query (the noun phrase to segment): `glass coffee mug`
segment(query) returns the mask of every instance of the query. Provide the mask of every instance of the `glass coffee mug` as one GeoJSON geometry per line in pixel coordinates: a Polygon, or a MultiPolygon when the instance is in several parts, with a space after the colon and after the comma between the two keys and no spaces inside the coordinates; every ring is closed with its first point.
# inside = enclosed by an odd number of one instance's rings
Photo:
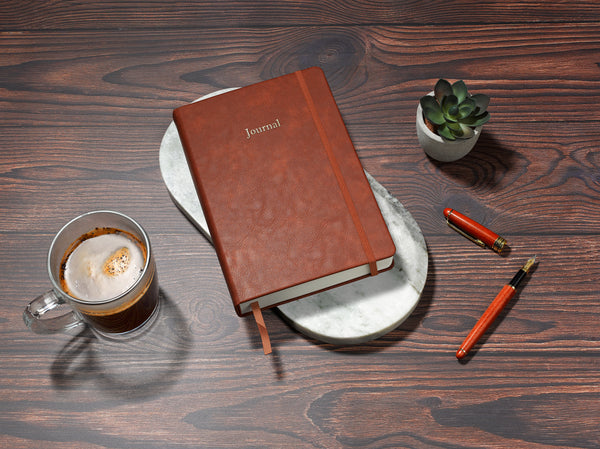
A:
{"type": "Polygon", "coordinates": [[[148,236],[141,226],[132,219],[120,213],[112,211],[94,211],[82,215],[70,221],[56,235],[48,251],[47,267],[52,286],[51,290],[33,300],[26,308],[23,315],[26,325],[34,332],[43,334],[62,332],[87,324],[96,335],[110,339],[122,340],[137,336],[149,327],[156,317],[159,307],[159,291],[155,263],[148,236]],[[66,306],[71,310],[56,317],[66,306]]]}

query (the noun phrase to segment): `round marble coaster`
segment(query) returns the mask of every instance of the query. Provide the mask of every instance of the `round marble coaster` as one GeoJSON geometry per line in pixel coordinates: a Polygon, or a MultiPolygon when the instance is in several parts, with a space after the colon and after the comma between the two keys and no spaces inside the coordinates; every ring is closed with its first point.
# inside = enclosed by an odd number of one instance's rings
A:
{"type": "MultiPolygon", "coordinates": [[[[412,312],[418,303],[426,281],[428,265],[428,255],[425,240],[417,223],[403,205],[372,177],[367,173],[370,184],[396,246],[395,266],[389,271],[279,306],[279,311],[288,322],[300,332],[319,341],[336,344],[358,344],[378,338],[400,325],[412,312]]],[[[159,157],[162,176],[173,201],[210,241],[210,235],[175,125],[172,121],[162,139],[159,157]]],[[[198,100],[223,93],[234,89],[224,89],[203,97],[198,100]]]]}

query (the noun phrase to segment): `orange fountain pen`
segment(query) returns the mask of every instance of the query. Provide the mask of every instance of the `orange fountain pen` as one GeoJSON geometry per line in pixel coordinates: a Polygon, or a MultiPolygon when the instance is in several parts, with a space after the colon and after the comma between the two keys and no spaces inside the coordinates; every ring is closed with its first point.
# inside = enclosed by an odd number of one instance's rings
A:
{"type": "Polygon", "coordinates": [[[446,208],[444,211],[447,223],[450,227],[462,235],[480,246],[484,247],[486,246],[500,254],[507,244],[505,239],[482,225],[457,211],[451,208],[446,208]]]}
{"type": "Polygon", "coordinates": [[[510,282],[504,286],[475,325],[471,331],[465,339],[456,353],[457,359],[462,359],[473,347],[489,327],[506,305],[512,298],[516,292],[516,288],[529,271],[536,261],[536,256],[532,256],[516,274],[510,282]]]}

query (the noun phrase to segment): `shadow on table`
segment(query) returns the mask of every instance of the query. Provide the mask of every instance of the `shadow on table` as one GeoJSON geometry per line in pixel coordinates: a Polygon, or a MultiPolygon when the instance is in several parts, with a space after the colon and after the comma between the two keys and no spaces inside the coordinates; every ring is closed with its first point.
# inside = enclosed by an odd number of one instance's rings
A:
{"type": "Polygon", "coordinates": [[[520,165],[525,165],[522,160],[523,156],[507,148],[490,133],[483,132],[479,140],[471,152],[460,160],[452,162],[441,162],[429,158],[430,162],[439,168],[439,170],[465,188],[476,188],[486,191],[495,191],[502,188],[513,181],[510,175],[520,165]]]}
{"type": "Polygon", "coordinates": [[[400,323],[397,328],[378,338],[364,343],[340,345],[325,343],[304,335],[291,325],[283,314],[275,308],[269,309],[263,313],[264,318],[271,337],[272,353],[266,356],[262,356],[262,345],[256,323],[249,316],[242,320],[253,347],[256,351],[256,357],[269,357],[276,380],[283,380],[286,375],[284,359],[280,356],[279,347],[284,347],[286,341],[302,338],[326,350],[356,356],[375,353],[383,351],[390,347],[401,344],[403,340],[407,339],[420,325],[426,315],[431,303],[435,289],[435,269],[431,256],[428,262],[428,270],[426,283],[420,299],[415,309],[404,322],[400,323]]]}
{"type": "Polygon", "coordinates": [[[97,337],[87,328],[71,339],[60,351],[51,367],[51,378],[55,387],[59,389],[77,389],[87,382],[94,382],[104,393],[125,400],[142,399],[159,395],[175,383],[185,365],[192,340],[186,321],[177,306],[160,290],[161,303],[158,317],[146,333],[130,341],[122,342],[108,341],[97,337]]]}

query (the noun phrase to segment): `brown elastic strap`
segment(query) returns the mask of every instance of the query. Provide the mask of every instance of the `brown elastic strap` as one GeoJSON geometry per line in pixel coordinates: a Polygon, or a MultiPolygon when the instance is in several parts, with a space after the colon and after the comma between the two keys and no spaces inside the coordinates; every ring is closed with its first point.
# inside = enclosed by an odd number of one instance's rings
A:
{"type": "Polygon", "coordinates": [[[335,157],[331,144],[328,138],[305,80],[302,71],[295,71],[297,77],[313,119],[316,126],[325,149],[332,169],[334,173],[348,209],[353,221],[369,264],[371,276],[378,273],[375,256],[353,201],[352,197],[344,179],[343,175],[335,157]]]}
{"type": "Polygon", "coordinates": [[[264,354],[266,355],[272,352],[270,340],[268,333],[261,311],[259,304],[255,300],[251,305],[253,315],[255,320],[257,324],[263,347],[264,354]]]}

